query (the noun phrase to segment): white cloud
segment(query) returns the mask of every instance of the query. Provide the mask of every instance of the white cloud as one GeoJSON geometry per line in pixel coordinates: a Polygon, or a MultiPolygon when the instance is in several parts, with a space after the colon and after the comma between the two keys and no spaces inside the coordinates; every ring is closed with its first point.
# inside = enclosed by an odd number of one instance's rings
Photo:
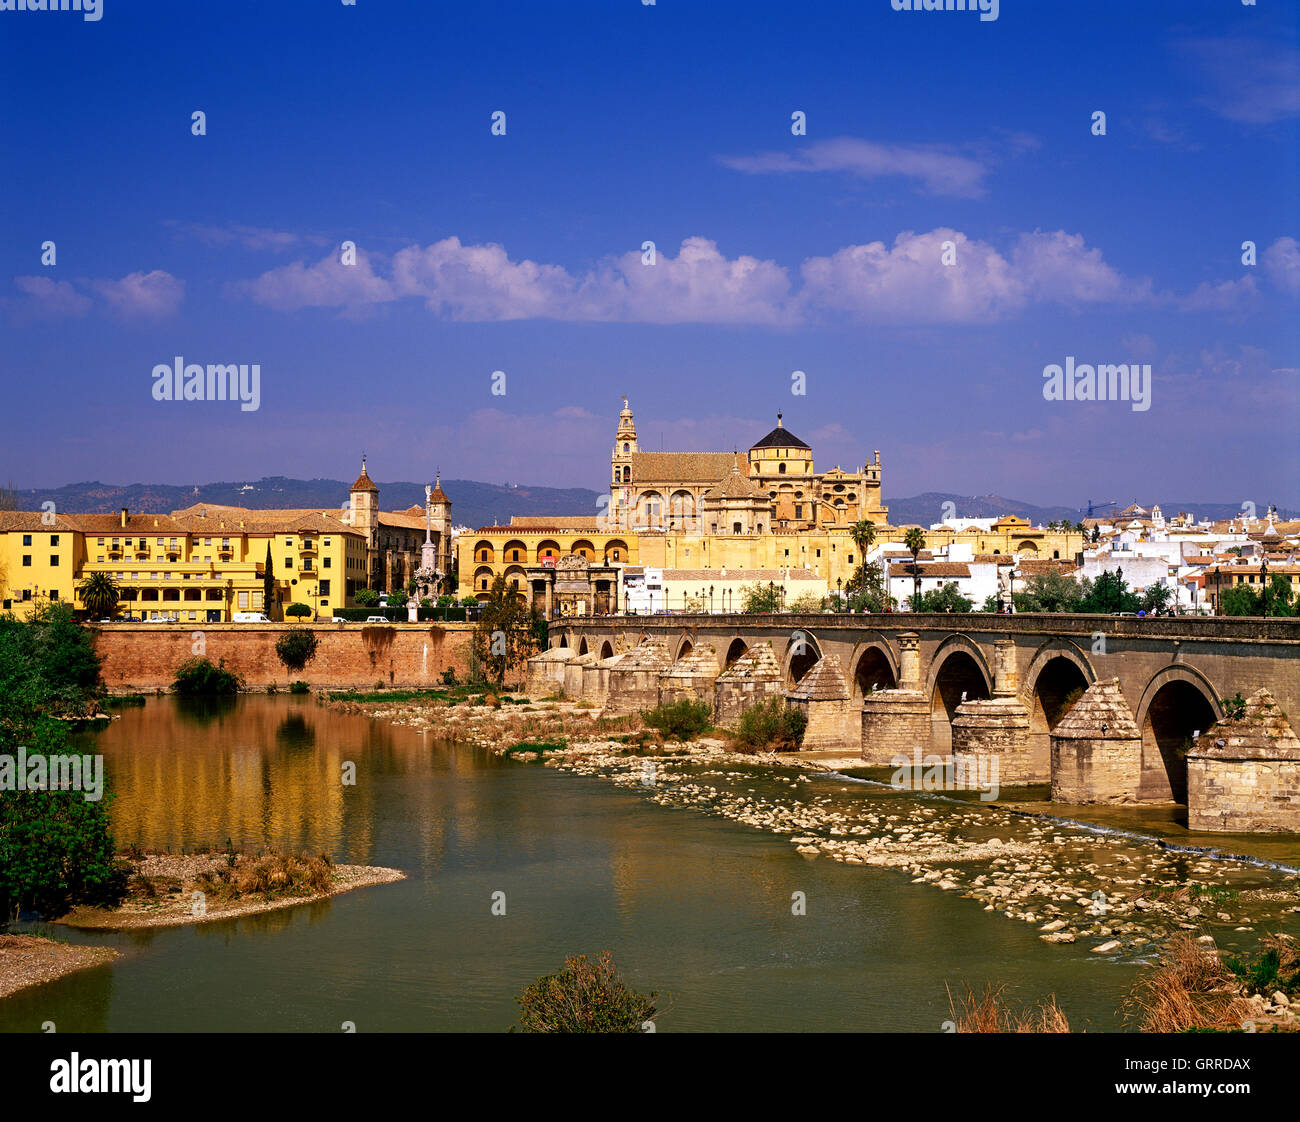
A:
{"type": "Polygon", "coordinates": [[[288,311],[308,307],[346,307],[353,309],[392,300],[395,295],[392,284],[374,273],[369,255],[358,248],[355,265],[342,265],[339,251],[333,251],[310,266],[296,262],[273,269],[249,281],[237,282],[231,286],[231,292],[246,294],[257,302],[277,310],[288,311]]]}
{"type": "Polygon", "coordinates": [[[85,314],[92,305],[92,301],[77,291],[69,281],[58,281],[42,276],[15,276],[14,285],[26,296],[25,300],[12,302],[12,306],[25,318],[60,319],[77,317],[85,314]]]}
{"type": "Polygon", "coordinates": [[[134,272],[116,280],[91,280],[89,286],[102,297],[115,312],[126,318],[163,318],[176,312],[184,297],[185,282],[163,270],[153,270],[149,272],[134,272]]]}
{"type": "Polygon", "coordinates": [[[884,144],[857,138],[843,137],[805,144],[788,152],[768,152],[753,156],[719,157],[724,166],[746,173],[843,172],[862,179],[899,177],[916,180],[928,194],[976,198],[984,193],[983,180],[989,169],[985,164],[942,147],[931,145],[884,144]]]}
{"type": "Polygon", "coordinates": [[[1300,245],[1294,237],[1281,237],[1274,241],[1264,252],[1261,259],[1262,265],[1271,282],[1279,288],[1293,295],[1300,294],[1300,245]]]}
{"type": "Polygon", "coordinates": [[[1180,44],[1180,50],[1196,64],[1211,92],[1201,101],[1223,118],[1247,124],[1266,124],[1300,116],[1300,49],[1279,42],[1245,37],[1189,39],[1180,44]]]}

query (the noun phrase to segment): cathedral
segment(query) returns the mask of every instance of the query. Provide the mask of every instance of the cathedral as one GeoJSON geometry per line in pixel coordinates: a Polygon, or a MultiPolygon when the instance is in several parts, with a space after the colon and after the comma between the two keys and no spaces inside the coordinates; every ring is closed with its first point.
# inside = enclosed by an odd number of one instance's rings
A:
{"type": "Polygon", "coordinates": [[[860,472],[847,472],[838,467],[823,473],[815,472],[811,447],[783,426],[782,414],[777,413],[777,426],[746,452],[644,452],[639,449],[633,412],[624,396],[611,461],[609,520],[611,528],[636,532],[663,531],[713,535],[744,535],[783,531],[822,531],[849,527],[863,518],[878,526],[888,525],[888,508],[881,505],[881,470],[879,450],[860,472]]]}

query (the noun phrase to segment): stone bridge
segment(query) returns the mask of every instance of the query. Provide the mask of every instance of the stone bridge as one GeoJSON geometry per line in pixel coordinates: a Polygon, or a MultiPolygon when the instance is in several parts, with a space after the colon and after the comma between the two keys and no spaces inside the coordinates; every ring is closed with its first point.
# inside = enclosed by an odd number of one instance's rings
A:
{"type": "MultiPolygon", "coordinates": [[[[547,662],[602,668],[598,701],[617,703],[619,687],[630,690],[630,708],[655,703],[654,693],[634,686],[633,667],[658,669],[662,687],[688,680],[710,687],[691,691],[724,712],[723,688],[742,658],[745,679],[772,678],[768,693],[780,692],[809,709],[815,745],[849,748],[870,764],[887,766],[899,752],[970,761],[982,754],[1000,757],[1003,785],[1052,782],[1054,798],[1068,802],[1149,800],[1187,802],[1189,783],[1218,783],[1220,764],[1196,764],[1204,741],[1208,759],[1234,750],[1203,736],[1213,727],[1223,731],[1224,698],[1265,696],[1251,707],[1256,727],[1268,726],[1264,756],[1281,754],[1287,787],[1282,797],[1300,827],[1300,756],[1285,714],[1300,712],[1300,620],[1221,617],[1118,617],[1056,614],[868,615],[827,614],[623,616],[552,621],[547,662]],[[770,647],[757,662],[755,647],[770,647]]],[[[1264,797],[1256,790],[1241,793],[1244,799],[1264,797]]]]}

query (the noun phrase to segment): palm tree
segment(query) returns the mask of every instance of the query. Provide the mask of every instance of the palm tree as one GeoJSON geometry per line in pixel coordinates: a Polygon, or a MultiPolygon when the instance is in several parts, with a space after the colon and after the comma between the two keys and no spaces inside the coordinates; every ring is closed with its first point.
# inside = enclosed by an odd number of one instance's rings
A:
{"type": "Polygon", "coordinates": [[[912,568],[914,583],[914,595],[912,601],[912,607],[915,611],[915,604],[919,600],[920,588],[920,579],[918,561],[919,552],[924,549],[926,544],[924,534],[920,527],[915,526],[908,528],[904,536],[904,543],[913,557],[912,568]]]}
{"type": "Polygon", "coordinates": [[[850,536],[859,550],[861,560],[865,564],[865,556],[875,541],[875,529],[873,523],[866,519],[862,519],[853,524],[850,531],[850,536]]]}
{"type": "Polygon", "coordinates": [[[107,572],[92,572],[84,578],[77,589],[79,595],[87,611],[97,618],[111,618],[115,615],[120,596],[119,586],[107,572]]]}

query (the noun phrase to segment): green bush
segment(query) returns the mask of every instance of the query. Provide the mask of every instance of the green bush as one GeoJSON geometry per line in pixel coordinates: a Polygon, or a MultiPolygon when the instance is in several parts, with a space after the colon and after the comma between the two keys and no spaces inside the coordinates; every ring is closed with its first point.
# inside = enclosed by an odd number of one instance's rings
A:
{"type": "Polygon", "coordinates": [[[733,734],[734,746],[740,751],[754,752],[763,751],[798,751],[801,745],[806,726],[806,718],[800,710],[786,705],[782,697],[775,697],[744,710],[733,734]]]}
{"type": "Polygon", "coordinates": [[[372,607],[378,605],[380,596],[378,591],[370,588],[358,589],[353,598],[358,605],[362,607],[372,607]]]}
{"type": "Polygon", "coordinates": [[[290,690],[290,694],[306,694],[310,692],[310,686],[306,682],[298,680],[291,683],[290,690]]]}
{"type": "Polygon", "coordinates": [[[453,686],[458,685],[456,674],[454,668],[448,667],[442,673],[441,680],[444,685],[453,686]]]}
{"type": "Polygon", "coordinates": [[[288,630],[277,639],[275,650],[280,661],[289,671],[301,671],[317,655],[318,639],[312,629],[299,627],[288,630]]]}
{"type": "Polygon", "coordinates": [[[242,679],[236,674],[224,668],[224,658],[214,665],[209,659],[197,657],[184,661],[177,669],[171,689],[181,696],[213,696],[234,694],[243,686],[242,679]]]}
{"type": "Polygon", "coordinates": [[[311,608],[305,604],[296,602],[289,605],[285,612],[286,617],[298,618],[307,617],[312,614],[311,608]]]}
{"type": "Polygon", "coordinates": [[[645,1022],[654,1022],[658,992],[642,995],[629,988],[618,973],[610,952],[604,951],[596,961],[589,961],[586,955],[567,958],[563,971],[539,979],[525,988],[518,1000],[521,1009],[518,1031],[542,1033],[633,1033],[645,1031],[645,1022]]]}
{"type": "Polygon", "coordinates": [[[646,725],[660,731],[667,737],[678,740],[692,739],[712,728],[712,709],[706,702],[683,698],[675,702],[649,710],[643,710],[640,715],[646,725]]]}

